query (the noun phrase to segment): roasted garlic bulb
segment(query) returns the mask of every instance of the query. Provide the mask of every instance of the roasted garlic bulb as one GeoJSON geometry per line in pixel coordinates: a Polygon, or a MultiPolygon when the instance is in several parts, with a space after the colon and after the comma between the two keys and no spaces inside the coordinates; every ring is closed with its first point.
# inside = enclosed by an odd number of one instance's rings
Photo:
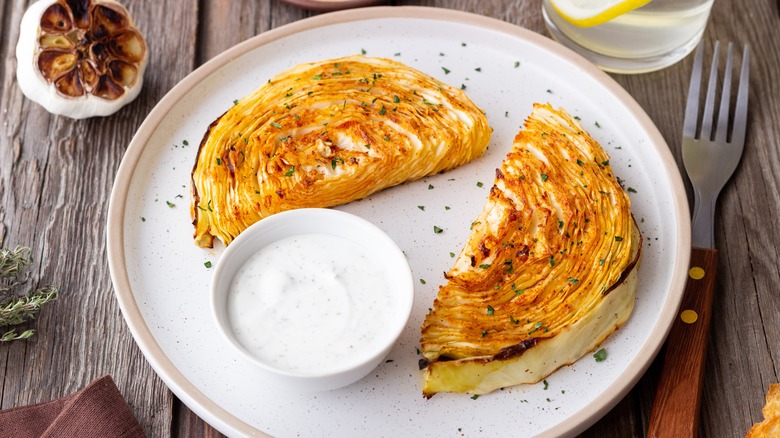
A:
{"type": "Polygon", "coordinates": [[[538,103],[521,131],[515,136],[513,147],[498,170],[484,210],[473,223],[471,235],[451,270],[422,326],[421,348],[424,370],[423,394],[429,397],[439,392],[466,392],[481,394],[512,385],[538,382],[560,367],[572,363],[596,347],[629,317],[634,305],[641,238],[630,211],[630,200],[613,175],[607,154],[568,113],[538,103]]]}
{"type": "Polygon", "coordinates": [[[193,172],[191,209],[197,246],[211,247],[215,236],[226,245],[251,224],[277,212],[304,207],[330,207],[356,200],[388,187],[453,168],[480,156],[486,149],[492,131],[483,112],[461,91],[397,61],[357,55],[299,65],[277,75],[252,94],[240,100],[210,125],[201,142],[193,172]]]}
{"type": "Polygon", "coordinates": [[[147,45],[126,9],[114,0],[40,0],[29,7],[22,19],[17,47],[17,81],[24,94],[52,113],[78,119],[111,114],[134,99],[140,91],[148,55],[147,45]]]}

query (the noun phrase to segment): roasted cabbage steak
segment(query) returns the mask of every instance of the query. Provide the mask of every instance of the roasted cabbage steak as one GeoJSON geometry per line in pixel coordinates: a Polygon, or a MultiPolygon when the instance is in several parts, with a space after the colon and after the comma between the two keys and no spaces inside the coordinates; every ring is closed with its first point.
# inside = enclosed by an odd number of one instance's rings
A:
{"type": "Polygon", "coordinates": [[[250,95],[241,99],[210,125],[201,142],[192,174],[191,213],[195,229],[194,238],[197,245],[211,248],[215,236],[226,245],[251,224],[277,212],[304,207],[331,207],[362,198],[385,188],[451,169],[480,156],[485,151],[492,131],[483,112],[460,90],[396,61],[356,55],[295,66],[271,79],[250,95]]]}
{"type": "Polygon", "coordinates": [[[568,113],[545,104],[536,104],[499,169],[484,209],[473,223],[470,237],[446,277],[446,284],[440,287],[431,312],[426,315],[422,328],[421,343],[424,395],[429,397],[439,392],[463,392],[482,394],[513,385],[538,382],[560,367],[572,363],[596,347],[628,319],[634,304],[642,238],[630,211],[630,200],[613,174],[608,155],[568,113]]]}

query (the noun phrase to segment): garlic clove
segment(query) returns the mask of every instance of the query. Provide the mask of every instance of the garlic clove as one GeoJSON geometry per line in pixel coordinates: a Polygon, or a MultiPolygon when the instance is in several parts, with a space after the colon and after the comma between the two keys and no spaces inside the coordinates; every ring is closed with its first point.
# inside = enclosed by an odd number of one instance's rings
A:
{"type": "Polygon", "coordinates": [[[118,60],[113,60],[108,65],[109,71],[111,76],[114,81],[126,87],[131,87],[136,81],[138,76],[136,67],[132,64],[118,60]]]}
{"type": "Polygon", "coordinates": [[[47,33],[65,33],[73,28],[73,24],[68,9],[61,4],[55,3],[48,7],[42,14],[40,24],[41,30],[47,33]]]}
{"type": "Polygon", "coordinates": [[[38,69],[45,79],[50,82],[54,82],[61,76],[69,72],[75,68],[77,61],[77,54],[70,52],[65,52],[57,50],[45,50],[39,54],[37,63],[38,69]]]}
{"type": "Polygon", "coordinates": [[[77,119],[89,117],[110,115],[137,97],[143,82],[143,75],[148,57],[148,48],[142,35],[136,28],[128,11],[115,0],[40,0],[29,7],[22,18],[19,40],[16,48],[17,62],[17,80],[22,91],[28,98],[42,105],[47,111],[77,119]]]}

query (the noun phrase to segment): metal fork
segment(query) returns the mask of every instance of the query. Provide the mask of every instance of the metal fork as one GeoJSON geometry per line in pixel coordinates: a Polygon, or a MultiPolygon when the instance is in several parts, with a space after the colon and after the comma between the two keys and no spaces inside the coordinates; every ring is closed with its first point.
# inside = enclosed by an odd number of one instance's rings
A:
{"type": "Polygon", "coordinates": [[[729,42],[717,121],[714,114],[718,73],[719,43],[715,44],[703,112],[700,125],[698,120],[703,58],[703,42],[697,49],[688,94],[682,140],[683,163],[694,190],[694,206],[692,230],[692,248],[689,275],[681,304],[679,317],[675,320],[666,342],[666,353],[653,404],[648,437],[695,437],[698,431],[700,404],[707,344],[707,334],[710,322],[717,266],[717,250],[714,243],[714,215],[718,195],[737,167],[743,151],[746,131],[749,81],[749,45],[744,47],[736,102],[734,107],[731,137],[729,131],[733,53],[733,44],[729,42]]]}

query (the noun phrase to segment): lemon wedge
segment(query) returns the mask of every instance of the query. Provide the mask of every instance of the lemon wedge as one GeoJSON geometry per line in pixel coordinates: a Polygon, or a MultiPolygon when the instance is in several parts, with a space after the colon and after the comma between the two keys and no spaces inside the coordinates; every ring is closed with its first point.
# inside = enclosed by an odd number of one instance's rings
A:
{"type": "Polygon", "coordinates": [[[551,5],[559,15],[567,21],[579,27],[590,27],[602,24],[613,19],[618,16],[643,6],[652,0],[549,0],[551,5]]]}

